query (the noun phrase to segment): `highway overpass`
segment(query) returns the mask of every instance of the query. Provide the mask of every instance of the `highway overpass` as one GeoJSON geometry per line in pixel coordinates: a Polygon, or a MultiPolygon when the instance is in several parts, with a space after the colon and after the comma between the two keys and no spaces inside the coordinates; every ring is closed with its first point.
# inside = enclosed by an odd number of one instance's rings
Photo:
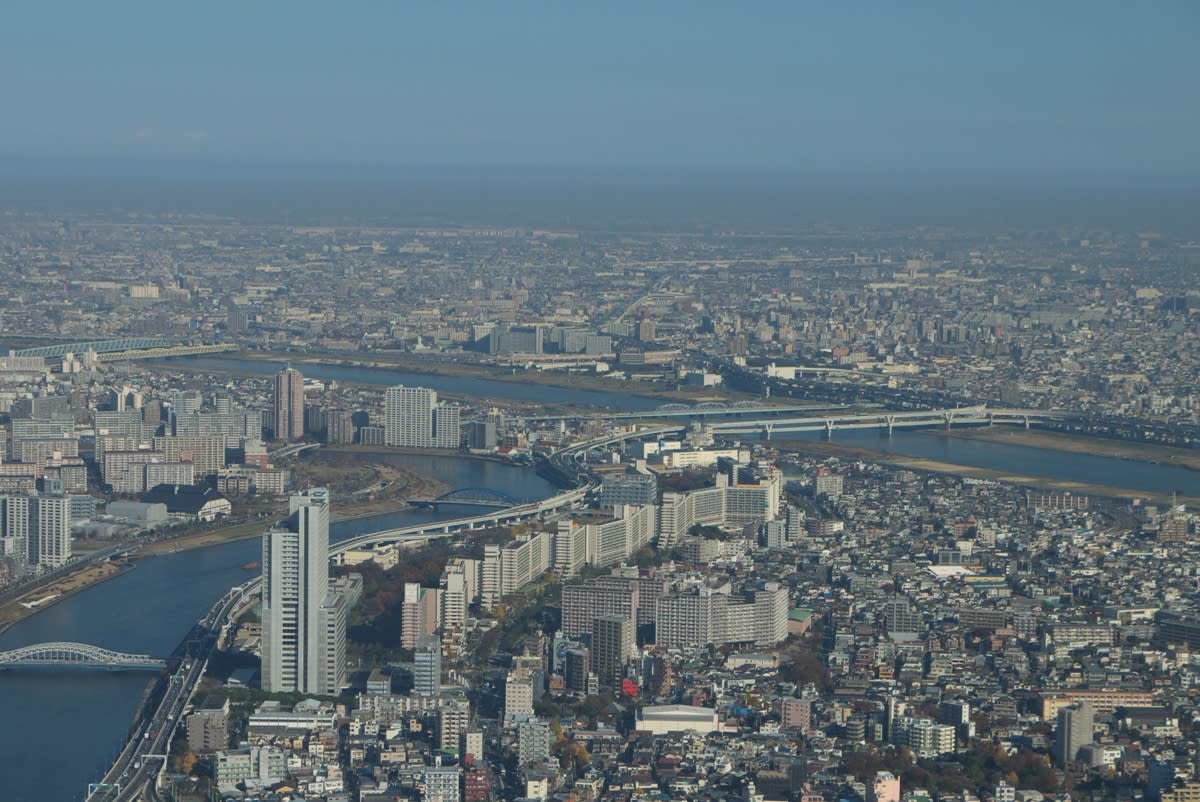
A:
{"type": "Polygon", "coordinates": [[[1078,417],[1069,412],[1011,408],[991,408],[980,406],[898,412],[887,411],[781,418],[765,418],[715,422],[708,426],[713,435],[739,435],[757,434],[766,438],[787,433],[818,431],[830,436],[838,429],[877,429],[888,435],[896,429],[992,425],[1020,425],[1028,428],[1034,424],[1065,420],[1078,417]]]}

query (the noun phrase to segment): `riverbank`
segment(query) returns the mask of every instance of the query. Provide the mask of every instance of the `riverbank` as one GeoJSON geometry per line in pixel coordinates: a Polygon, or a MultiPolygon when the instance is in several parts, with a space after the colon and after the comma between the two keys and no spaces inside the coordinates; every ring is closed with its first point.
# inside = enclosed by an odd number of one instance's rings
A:
{"type": "Polygon", "coordinates": [[[1111,439],[1088,435],[1065,433],[1036,428],[1029,429],[1010,427],[985,427],[953,429],[941,436],[1013,445],[1151,463],[1200,471],[1200,451],[1153,444],[1111,439]]]}
{"type": "MultiPolygon", "coordinates": [[[[142,545],[127,560],[86,565],[50,583],[36,586],[0,607],[0,633],[14,624],[50,607],[76,593],[134,568],[137,560],[162,555],[205,548],[240,541],[260,538],[277,516],[267,515],[262,518],[142,545]],[[20,604],[47,598],[54,597],[35,607],[25,607],[20,604]]],[[[392,491],[379,497],[368,494],[361,502],[339,502],[331,516],[331,523],[367,518],[408,509],[407,497],[434,497],[450,489],[448,485],[393,465],[372,465],[376,485],[384,484],[392,491]]]]}
{"type": "Polygon", "coordinates": [[[117,561],[106,560],[98,563],[86,564],[75,570],[46,584],[37,586],[19,596],[0,606],[0,634],[14,624],[87,588],[113,578],[133,568],[133,564],[125,560],[117,561]],[[33,607],[22,606],[40,600],[47,600],[33,607]]]}
{"type": "MultiPolygon", "coordinates": [[[[272,522],[272,517],[149,544],[139,550],[138,554],[149,556],[193,550],[235,541],[260,538],[272,522]]],[[[446,485],[431,479],[424,478],[409,487],[404,495],[380,500],[371,500],[348,504],[338,504],[331,515],[331,523],[355,520],[401,511],[408,509],[407,499],[411,497],[430,497],[439,495],[450,488],[446,485]]]]}
{"type": "MultiPolygon", "coordinates": [[[[1036,489],[1118,499],[1148,498],[1158,504],[1170,504],[1173,497],[1168,493],[1157,493],[1106,485],[1033,476],[999,470],[962,465],[827,442],[800,440],[793,441],[777,440],[772,442],[778,449],[817,456],[831,456],[850,461],[874,462],[917,471],[967,477],[1019,485],[1036,489]]],[[[1178,496],[1176,501],[1193,506],[1200,505],[1200,497],[1178,496]]]]}
{"type": "MultiPolygon", "coordinates": [[[[702,403],[708,401],[756,400],[768,405],[796,405],[804,403],[793,399],[762,399],[755,395],[721,388],[661,385],[627,379],[616,379],[605,375],[532,370],[516,367],[444,360],[421,359],[401,354],[374,354],[366,355],[341,353],[311,354],[250,350],[242,350],[219,355],[230,360],[255,360],[302,366],[308,364],[370,369],[391,370],[423,375],[486,380],[518,385],[534,385],[571,390],[582,390],[619,395],[624,394],[670,402],[702,403]]],[[[183,372],[208,372],[203,368],[188,368],[184,357],[169,362],[153,361],[145,363],[183,372]]],[[[223,371],[231,375],[258,376],[262,374],[234,369],[223,371]]],[[[438,396],[461,401],[468,397],[440,391],[438,396]]],[[[388,386],[385,382],[360,381],[355,383],[371,386],[388,386]]]]}
{"type": "Polygon", "coordinates": [[[344,445],[322,446],[319,453],[338,454],[396,455],[398,454],[423,456],[446,457],[513,464],[511,459],[493,454],[468,452],[461,449],[404,447],[398,446],[364,445],[344,445]]]}

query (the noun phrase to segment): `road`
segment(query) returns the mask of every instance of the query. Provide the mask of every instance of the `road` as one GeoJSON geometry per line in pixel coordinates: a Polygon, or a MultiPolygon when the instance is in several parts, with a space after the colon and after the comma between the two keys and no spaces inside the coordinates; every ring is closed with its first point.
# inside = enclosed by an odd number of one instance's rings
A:
{"type": "MultiPolygon", "coordinates": [[[[259,591],[262,579],[258,577],[228,591],[184,639],[185,643],[196,642],[199,646],[185,654],[179,671],[165,680],[167,684],[150,719],[143,719],[102,781],[90,787],[86,802],[158,802],[157,781],[168,755],[174,732],[206,669],[208,661],[232,623],[232,616],[246,597],[259,591]]],[[[586,484],[541,501],[479,516],[363,535],[337,544],[330,548],[331,557],[350,549],[374,543],[431,537],[454,528],[466,528],[491,521],[518,519],[571,505],[584,500],[598,483],[585,464],[580,466],[575,460],[593,449],[633,439],[659,435],[681,427],[655,427],[644,431],[622,433],[576,444],[555,454],[562,463],[577,471],[586,484]]]]}
{"type": "Polygon", "coordinates": [[[219,635],[244,597],[259,585],[257,580],[230,590],[196,626],[184,641],[198,641],[199,647],[193,653],[184,655],[179,671],[165,679],[166,686],[153,715],[142,721],[103,780],[89,789],[88,802],[133,802],[137,800],[158,801],[157,780],[169,752],[175,729],[180,723],[183,713],[205,672],[209,658],[216,646],[219,635]]]}

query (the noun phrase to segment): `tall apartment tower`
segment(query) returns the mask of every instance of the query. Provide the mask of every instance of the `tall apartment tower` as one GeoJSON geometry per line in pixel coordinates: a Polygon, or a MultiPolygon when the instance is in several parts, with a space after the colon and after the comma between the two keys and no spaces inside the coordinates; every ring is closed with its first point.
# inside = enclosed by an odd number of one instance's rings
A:
{"type": "Polygon", "coordinates": [[[385,444],[390,446],[428,448],[458,448],[460,441],[460,415],[458,405],[437,402],[437,391],[427,388],[398,385],[387,389],[385,396],[385,444]]]}
{"type": "Polygon", "coordinates": [[[304,432],[304,382],[302,374],[289,366],[274,375],[274,406],[275,434],[278,439],[291,440],[301,438],[304,432]]]}
{"type": "Polygon", "coordinates": [[[65,496],[40,496],[36,499],[37,515],[36,524],[37,546],[37,564],[55,569],[65,565],[72,556],[70,499],[65,496]]]}
{"type": "Polygon", "coordinates": [[[404,583],[401,613],[401,648],[413,649],[421,636],[434,634],[440,625],[439,589],[421,587],[419,583],[404,583]]]}
{"type": "Polygon", "coordinates": [[[628,617],[617,615],[606,615],[594,618],[592,624],[592,640],[590,654],[592,671],[604,685],[614,685],[618,683],[626,662],[632,657],[635,646],[635,634],[633,621],[628,617]]]}
{"type": "Polygon", "coordinates": [[[427,448],[433,446],[433,411],[437,402],[436,391],[426,388],[400,386],[387,388],[385,395],[385,443],[390,446],[427,448]]]}
{"type": "Polygon", "coordinates": [[[1054,756],[1058,764],[1065,767],[1075,760],[1081,747],[1093,741],[1094,709],[1090,702],[1084,701],[1070,707],[1060,709],[1057,714],[1057,728],[1054,749],[1054,756]]]}
{"type": "Polygon", "coordinates": [[[296,692],[331,695],[339,692],[345,678],[345,600],[341,595],[330,591],[328,575],[329,497],[327,488],[317,488],[292,496],[289,505],[290,517],[270,530],[263,537],[263,607],[262,689],[272,692],[296,692]]]}

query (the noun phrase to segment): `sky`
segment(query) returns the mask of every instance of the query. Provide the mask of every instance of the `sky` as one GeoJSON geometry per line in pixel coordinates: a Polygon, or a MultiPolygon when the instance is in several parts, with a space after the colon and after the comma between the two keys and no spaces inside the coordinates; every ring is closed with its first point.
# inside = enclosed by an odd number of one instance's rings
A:
{"type": "Polygon", "coordinates": [[[1200,2],[1180,1],[833,2],[650,2],[500,2],[164,2],[6,0],[0,24],[0,158],[61,157],[483,165],[514,167],[921,170],[1064,170],[1179,174],[1200,171],[1200,2]]]}

